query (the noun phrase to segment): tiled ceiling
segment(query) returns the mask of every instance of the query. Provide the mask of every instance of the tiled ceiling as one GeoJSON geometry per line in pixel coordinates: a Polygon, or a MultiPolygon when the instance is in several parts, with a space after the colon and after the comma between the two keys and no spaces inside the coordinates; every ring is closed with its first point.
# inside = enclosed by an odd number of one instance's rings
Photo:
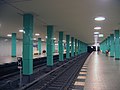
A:
{"type": "Polygon", "coordinates": [[[40,37],[43,38],[45,38],[46,34],[46,25],[53,25],[55,26],[54,31],[54,37],[58,38],[58,31],[64,31],[64,36],[67,34],[69,34],[74,37],[78,39],[87,43],[94,43],[94,38],[93,34],[95,30],[94,29],[95,26],[101,26],[102,28],[101,30],[97,30],[101,33],[104,34],[104,38],[98,40],[100,40],[100,41],[105,38],[111,33],[113,33],[113,30],[118,29],[120,24],[120,0],[0,0],[0,36],[7,37],[5,36],[9,33],[16,32],[18,37],[18,38],[22,38],[22,34],[18,32],[18,30],[23,28],[22,25],[22,14],[25,13],[30,13],[34,14],[35,19],[34,20],[34,33],[40,33],[40,37]],[[98,22],[94,21],[94,18],[97,16],[103,16],[107,19],[104,21],[98,22]]]}

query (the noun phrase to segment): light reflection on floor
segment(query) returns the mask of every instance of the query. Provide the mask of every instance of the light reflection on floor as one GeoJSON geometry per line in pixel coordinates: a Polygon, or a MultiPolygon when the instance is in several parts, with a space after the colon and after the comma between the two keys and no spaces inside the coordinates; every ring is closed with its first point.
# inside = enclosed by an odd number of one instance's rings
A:
{"type": "Polygon", "coordinates": [[[118,61],[115,61],[114,58],[108,57],[107,57],[104,55],[100,53],[101,54],[97,54],[96,51],[92,56],[89,63],[88,64],[88,68],[87,77],[85,82],[85,86],[84,90],[120,90],[120,78],[119,80],[120,74],[120,63],[119,59],[118,61]]]}

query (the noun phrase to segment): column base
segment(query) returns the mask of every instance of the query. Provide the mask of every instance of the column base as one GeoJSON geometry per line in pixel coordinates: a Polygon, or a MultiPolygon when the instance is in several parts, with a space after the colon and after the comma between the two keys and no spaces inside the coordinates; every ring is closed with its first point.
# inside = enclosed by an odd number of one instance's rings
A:
{"type": "Polygon", "coordinates": [[[120,58],[115,58],[115,60],[120,60],[120,58]]]}
{"type": "Polygon", "coordinates": [[[54,66],[57,66],[58,67],[64,63],[64,61],[59,61],[59,63],[54,66]]]}
{"type": "Polygon", "coordinates": [[[29,83],[33,81],[34,80],[32,76],[33,75],[23,75],[22,78],[22,85],[28,84],[29,83]]]}
{"type": "Polygon", "coordinates": [[[71,59],[72,59],[76,56],[72,56],[71,59]]]}
{"type": "Polygon", "coordinates": [[[46,74],[47,73],[50,72],[53,68],[53,66],[46,66],[48,67],[44,70],[46,74]]]}
{"type": "Polygon", "coordinates": [[[66,61],[69,61],[70,59],[71,58],[66,58],[66,61]]]}
{"type": "Polygon", "coordinates": [[[68,62],[68,60],[66,59],[64,59],[64,63],[68,62]]]}
{"type": "Polygon", "coordinates": [[[13,57],[17,57],[15,56],[10,56],[13,57]]]}

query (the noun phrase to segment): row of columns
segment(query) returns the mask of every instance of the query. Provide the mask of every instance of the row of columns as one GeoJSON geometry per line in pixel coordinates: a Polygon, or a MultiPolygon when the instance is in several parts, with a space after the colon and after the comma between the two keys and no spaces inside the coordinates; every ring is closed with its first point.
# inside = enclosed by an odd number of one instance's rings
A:
{"type": "Polygon", "coordinates": [[[116,59],[120,59],[120,40],[119,36],[120,38],[120,34],[119,30],[114,30],[114,34],[110,34],[110,36],[108,36],[105,40],[100,43],[100,47],[103,53],[106,53],[106,50],[109,50],[110,54],[110,56],[115,58],[116,59]]]}
{"type": "MultiPolygon", "coordinates": [[[[22,55],[23,62],[23,75],[29,75],[33,74],[33,26],[34,20],[32,19],[34,19],[32,14],[24,14],[23,17],[23,25],[25,34],[24,32],[23,35],[23,54],[22,52],[23,56],[22,55]]],[[[74,57],[74,56],[82,53],[87,52],[87,44],[82,42],[81,41],[74,38],[75,37],[70,37],[70,35],[66,35],[66,59],[70,60],[69,59],[70,57],[74,57]],[[70,40],[71,42],[71,49],[70,46],[70,40]],[[70,54],[71,52],[71,56],[70,54]]],[[[54,43],[53,33],[54,27],[52,25],[48,25],[47,28],[47,37],[46,41],[47,45],[46,44],[47,48],[46,46],[47,52],[47,66],[52,66],[54,65],[53,58],[54,46],[55,48],[54,43]]],[[[58,40],[59,48],[59,61],[64,61],[64,49],[63,36],[64,34],[61,30],[59,33],[59,42],[58,40]]],[[[16,33],[13,33],[12,36],[12,56],[16,56],[16,33]]],[[[40,53],[41,51],[41,38],[38,38],[38,49],[40,53]]]]}

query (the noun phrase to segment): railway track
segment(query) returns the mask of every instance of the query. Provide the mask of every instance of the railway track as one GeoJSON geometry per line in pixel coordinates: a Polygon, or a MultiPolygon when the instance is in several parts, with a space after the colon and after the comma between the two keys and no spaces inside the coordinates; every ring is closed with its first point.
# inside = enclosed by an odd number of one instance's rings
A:
{"type": "MultiPolygon", "coordinates": [[[[1,75],[0,78],[0,90],[13,90],[14,88],[18,88],[19,86],[19,69],[16,69],[15,65],[13,64],[14,69],[15,67],[15,71],[11,73],[10,71],[8,75],[8,73],[5,73],[5,75],[1,75]]],[[[45,73],[39,73],[42,71],[46,68],[46,61],[44,58],[44,61],[40,60],[43,62],[41,62],[38,60],[34,61],[34,70],[33,77],[34,79],[38,77],[40,76],[38,75],[42,75],[45,73]]],[[[56,61],[60,61],[58,60],[58,56],[54,56],[53,60],[54,58],[54,64],[55,64],[59,63],[56,61]]],[[[6,68],[10,68],[8,67],[10,66],[6,67],[6,68]]]]}
{"type": "MultiPolygon", "coordinates": [[[[7,79],[8,78],[16,75],[19,74],[19,70],[17,66],[17,62],[14,62],[10,64],[0,65],[0,81],[4,79],[7,79]]],[[[46,57],[42,57],[44,58],[38,58],[33,60],[33,67],[34,69],[38,68],[42,66],[45,66],[46,64],[46,57]]],[[[59,56],[57,55],[55,55],[53,59],[55,63],[57,61],[58,61],[59,56]]],[[[65,55],[64,54],[64,56],[65,56],[65,55]]]]}
{"type": "Polygon", "coordinates": [[[68,90],[75,76],[79,71],[83,65],[85,61],[89,54],[83,54],[85,55],[81,55],[74,58],[75,59],[70,60],[63,64],[58,67],[55,68],[55,70],[53,70],[45,75],[44,75],[40,77],[36,80],[28,85],[25,86],[19,89],[20,90],[68,90]]]}
{"type": "MultiPolygon", "coordinates": [[[[55,62],[53,67],[52,68],[49,72],[47,71],[46,73],[47,68],[46,63],[40,64],[39,65],[34,67],[34,72],[32,76],[33,80],[34,81],[26,85],[21,88],[19,88],[19,74],[13,75],[15,76],[10,76],[10,78],[6,79],[6,78],[1,81],[5,82],[3,84],[0,80],[0,90],[17,90],[15,89],[24,90],[37,90],[35,89],[42,90],[65,90],[60,88],[64,88],[64,86],[66,86],[66,83],[74,80],[70,79],[73,78],[75,74],[80,68],[84,64],[85,58],[86,57],[88,56],[86,54],[82,54],[80,55],[75,57],[70,59],[71,60],[64,60],[66,61],[59,63],[61,62],[57,62],[58,60],[56,57],[54,61],[55,62]],[[59,89],[56,89],[57,88],[59,89]]],[[[68,86],[71,84],[69,83],[67,85],[68,86]]]]}

